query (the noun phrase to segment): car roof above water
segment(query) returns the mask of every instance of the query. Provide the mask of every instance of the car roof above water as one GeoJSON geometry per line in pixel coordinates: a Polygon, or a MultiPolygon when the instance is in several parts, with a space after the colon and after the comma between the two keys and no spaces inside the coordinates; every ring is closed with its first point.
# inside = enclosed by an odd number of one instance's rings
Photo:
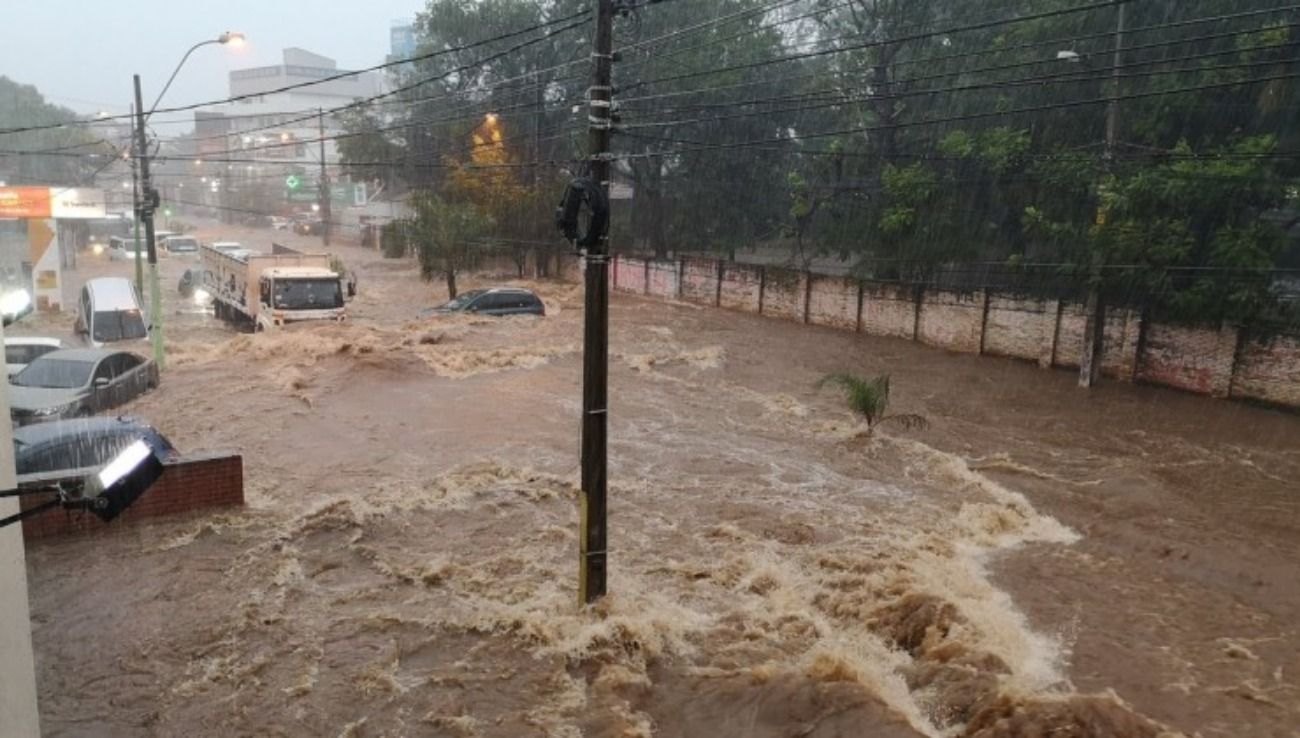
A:
{"type": "Polygon", "coordinates": [[[83,435],[97,435],[102,433],[123,430],[145,430],[150,427],[139,419],[128,416],[113,417],[109,416],[93,417],[31,424],[14,429],[13,436],[15,444],[34,446],[72,434],[83,435]]]}
{"type": "Polygon", "coordinates": [[[49,352],[40,357],[35,361],[46,360],[59,360],[90,363],[98,362],[104,358],[114,354],[123,352],[105,349],[87,348],[70,348],[49,352]]]}
{"type": "Polygon", "coordinates": [[[139,308],[134,289],[128,279],[115,277],[107,277],[88,280],[85,285],[85,289],[89,292],[93,301],[93,307],[96,311],[135,310],[139,308]]]}

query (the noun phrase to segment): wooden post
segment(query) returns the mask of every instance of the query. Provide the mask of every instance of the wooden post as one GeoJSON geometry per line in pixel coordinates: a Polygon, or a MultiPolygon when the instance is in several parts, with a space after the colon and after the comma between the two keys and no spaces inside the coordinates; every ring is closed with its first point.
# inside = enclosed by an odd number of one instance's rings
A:
{"type": "Polygon", "coordinates": [[[723,276],[724,274],[725,263],[722,259],[718,259],[717,262],[715,291],[715,307],[720,307],[723,276]]]}
{"type": "Polygon", "coordinates": [[[766,276],[766,269],[765,265],[759,265],[759,278],[758,314],[762,316],[765,296],[766,276]]]}

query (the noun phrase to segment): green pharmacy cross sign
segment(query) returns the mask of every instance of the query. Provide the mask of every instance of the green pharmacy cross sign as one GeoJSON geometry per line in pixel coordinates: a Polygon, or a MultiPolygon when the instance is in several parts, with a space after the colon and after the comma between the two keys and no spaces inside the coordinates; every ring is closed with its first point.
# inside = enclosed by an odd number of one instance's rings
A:
{"type": "Polygon", "coordinates": [[[301,187],[302,181],[300,177],[296,175],[288,175],[285,179],[285,185],[288,190],[296,190],[301,187]]]}

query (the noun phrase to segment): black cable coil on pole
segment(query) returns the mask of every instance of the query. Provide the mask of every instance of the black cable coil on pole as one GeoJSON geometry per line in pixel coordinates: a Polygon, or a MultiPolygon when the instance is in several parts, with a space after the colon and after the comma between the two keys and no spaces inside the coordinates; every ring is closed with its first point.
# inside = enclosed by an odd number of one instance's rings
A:
{"type": "Polygon", "coordinates": [[[609,224],[609,207],[603,188],[597,183],[586,177],[580,177],[570,181],[555,214],[556,224],[567,239],[581,249],[587,249],[597,245],[605,235],[609,224]],[[580,215],[584,202],[591,214],[585,232],[581,231],[580,215]]]}

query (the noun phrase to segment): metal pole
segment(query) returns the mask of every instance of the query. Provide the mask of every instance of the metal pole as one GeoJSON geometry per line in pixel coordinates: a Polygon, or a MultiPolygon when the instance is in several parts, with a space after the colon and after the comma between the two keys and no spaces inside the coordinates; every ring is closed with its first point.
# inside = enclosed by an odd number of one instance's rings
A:
{"type": "MultiPolygon", "coordinates": [[[[581,521],[579,591],[580,604],[590,604],[606,594],[607,511],[606,506],[607,460],[608,298],[608,241],[603,235],[595,246],[587,251],[585,275],[583,409],[581,475],[581,521]]],[[[593,181],[608,191],[609,172],[610,102],[612,95],[612,34],[615,0],[597,0],[593,82],[589,92],[589,129],[590,169],[593,181]]]]}
{"type": "Polygon", "coordinates": [[[151,336],[155,363],[161,371],[164,367],[163,319],[157,265],[157,254],[155,240],[154,211],[157,193],[153,190],[149,166],[149,157],[145,135],[145,116],[142,105],[140,79],[139,75],[134,75],[134,88],[136,108],[136,139],[139,156],[142,200],[141,217],[144,222],[147,254],[150,272],[150,317],[152,325],[151,336]]]}
{"type": "MultiPolygon", "coordinates": [[[[1099,376],[1104,347],[1105,305],[1101,284],[1104,272],[1104,255],[1094,246],[1091,256],[1089,288],[1085,309],[1084,344],[1080,359],[1079,387],[1090,388],[1099,376]]],[[[1107,107],[1103,159],[1107,174],[1112,174],[1117,138],[1120,76],[1123,38],[1125,27],[1125,2],[1116,2],[1117,15],[1112,66],[1112,78],[1107,107]]],[[[1104,202],[1099,202],[1096,217],[1096,225],[1105,225],[1108,216],[1104,202]]]]}
{"type": "Polygon", "coordinates": [[[323,245],[327,247],[330,245],[331,211],[331,201],[330,184],[326,165],[325,144],[324,112],[322,107],[319,114],[318,122],[319,142],[320,174],[320,181],[318,191],[318,195],[320,206],[323,245]]]}

